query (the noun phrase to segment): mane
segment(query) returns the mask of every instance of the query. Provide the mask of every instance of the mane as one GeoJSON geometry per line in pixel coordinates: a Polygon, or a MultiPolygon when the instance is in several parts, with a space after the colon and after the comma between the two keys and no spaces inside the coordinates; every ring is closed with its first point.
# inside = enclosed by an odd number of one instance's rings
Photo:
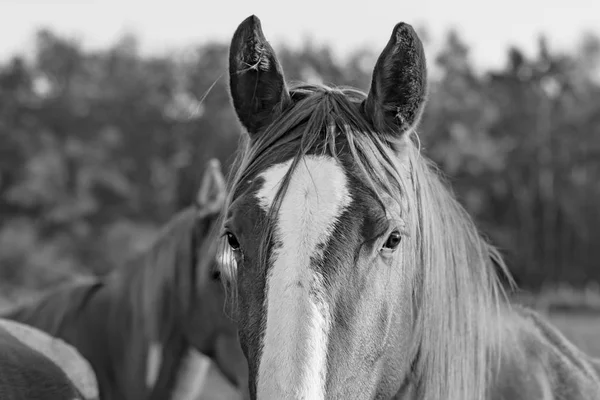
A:
{"type": "Polygon", "coordinates": [[[194,307],[198,288],[203,279],[207,279],[215,259],[216,234],[214,222],[217,216],[216,212],[196,207],[188,207],[175,215],[159,232],[150,246],[132,257],[105,277],[92,279],[88,282],[70,282],[42,293],[34,300],[2,313],[5,317],[33,325],[55,336],[61,336],[77,345],[84,354],[91,354],[98,373],[112,375],[115,365],[104,363],[102,356],[106,353],[98,354],[91,350],[98,341],[103,351],[128,351],[125,357],[128,363],[121,365],[125,386],[121,388],[135,397],[146,391],[146,385],[128,380],[146,373],[145,355],[150,343],[159,341],[163,348],[169,348],[169,355],[164,358],[150,394],[151,398],[164,398],[168,390],[172,389],[189,342],[185,324],[194,307]],[[118,326],[113,330],[109,324],[108,334],[92,340],[94,328],[104,329],[106,323],[118,326]],[[92,324],[81,332],[77,328],[83,316],[92,324]],[[89,303],[98,291],[99,301],[94,308],[89,308],[89,303]],[[141,390],[134,393],[128,390],[141,390]]]}
{"type": "MultiPolygon", "coordinates": [[[[122,300],[131,306],[132,314],[144,328],[144,332],[148,340],[162,341],[175,329],[175,325],[181,321],[189,314],[195,297],[198,280],[203,279],[214,257],[197,257],[200,244],[194,230],[202,228],[198,223],[198,208],[188,207],[177,214],[161,229],[150,247],[130,259],[128,263],[112,273],[109,279],[123,289],[118,291],[122,296],[122,300]]],[[[214,246],[209,246],[209,254],[214,246]]],[[[208,230],[214,226],[206,226],[208,230]]]]}
{"type": "MultiPolygon", "coordinates": [[[[359,107],[366,94],[355,89],[299,84],[290,89],[292,102],[254,142],[244,141],[232,169],[225,209],[240,195],[245,182],[277,161],[293,157],[291,167],[283,179],[266,219],[263,224],[258,262],[266,262],[272,235],[272,219],[277,213],[296,166],[306,154],[320,153],[339,158],[341,147],[346,146],[354,163],[370,188],[382,202],[383,193],[398,201],[408,222],[410,248],[405,258],[417,271],[412,282],[413,338],[413,372],[420,398],[427,399],[478,400],[485,398],[486,388],[494,369],[491,363],[499,352],[498,322],[505,294],[492,264],[492,259],[506,276],[510,276],[500,254],[481,236],[472,220],[447,187],[432,164],[421,155],[416,134],[408,138],[398,139],[373,130],[372,125],[359,107]]],[[[222,268],[230,280],[230,289],[235,289],[235,263],[230,261],[223,264],[222,268]]]]}
{"type": "Polygon", "coordinates": [[[125,307],[129,309],[129,315],[136,319],[135,323],[142,328],[147,340],[160,340],[166,335],[165,328],[173,326],[175,320],[189,311],[193,300],[197,266],[199,270],[206,270],[210,261],[208,256],[199,264],[196,250],[198,245],[194,231],[198,225],[198,208],[190,207],[179,212],[160,231],[150,246],[129,258],[124,265],[116,268],[108,275],[102,279],[94,278],[66,283],[40,293],[34,299],[22,302],[2,314],[15,317],[23,321],[34,319],[38,325],[45,326],[50,333],[58,334],[69,318],[76,317],[97,289],[104,286],[116,296],[111,304],[109,312],[117,314],[125,307]]]}
{"type": "Polygon", "coordinates": [[[2,311],[1,315],[6,318],[18,321],[39,327],[43,330],[54,336],[58,336],[65,328],[69,323],[70,319],[77,318],[81,311],[86,305],[91,296],[103,285],[99,279],[91,278],[79,279],[72,282],[65,282],[56,287],[44,291],[25,301],[20,301],[12,307],[2,311]]]}

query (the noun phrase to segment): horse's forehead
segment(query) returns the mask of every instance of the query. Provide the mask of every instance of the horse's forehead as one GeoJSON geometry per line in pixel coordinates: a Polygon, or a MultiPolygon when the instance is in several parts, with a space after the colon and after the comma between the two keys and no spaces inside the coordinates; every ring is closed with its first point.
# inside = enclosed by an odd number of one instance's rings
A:
{"type": "MultiPolygon", "coordinates": [[[[351,208],[354,212],[344,218],[345,229],[350,229],[350,225],[357,227],[362,225],[363,235],[368,238],[373,237],[370,232],[378,229],[377,225],[392,217],[397,218],[402,212],[402,204],[385,191],[371,188],[364,182],[364,178],[351,161],[343,160],[326,155],[307,155],[300,160],[294,172],[288,189],[284,195],[285,200],[294,203],[297,209],[304,208],[313,213],[322,213],[329,209],[337,207],[348,199],[352,200],[341,208],[351,208]]],[[[285,176],[292,164],[292,159],[271,166],[261,173],[252,181],[249,192],[256,206],[248,207],[246,211],[257,210],[268,211],[285,176]]],[[[339,218],[335,222],[340,223],[339,218]]]]}
{"type": "MultiPolygon", "coordinates": [[[[290,178],[290,182],[284,196],[285,201],[295,205],[299,208],[305,208],[307,213],[316,212],[325,212],[339,208],[340,205],[347,206],[352,193],[344,166],[335,158],[325,155],[305,155],[298,163],[290,178]]],[[[270,208],[281,185],[294,160],[290,160],[273,165],[260,174],[261,182],[254,195],[261,209],[267,212],[270,208]]]]}
{"type": "MultiPolygon", "coordinates": [[[[327,365],[326,349],[331,320],[323,276],[325,250],[336,227],[340,223],[341,217],[351,203],[347,175],[337,159],[325,156],[308,155],[301,158],[289,176],[289,181],[277,210],[275,236],[278,243],[276,249],[270,256],[272,262],[265,286],[266,323],[264,330],[263,347],[259,365],[257,388],[257,396],[263,398],[274,397],[283,398],[292,393],[299,398],[323,398],[327,365]],[[299,345],[314,351],[296,353],[295,348],[299,345]],[[283,394],[278,387],[284,381],[290,390],[283,394]],[[302,328],[297,325],[297,321],[304,321],[302,328]]],[[[261,208],[266,212],[270,209],[282,184],[292,165],[292,161],[271,167],[262,173],[263,185],[255,195],[261,208]]]]}

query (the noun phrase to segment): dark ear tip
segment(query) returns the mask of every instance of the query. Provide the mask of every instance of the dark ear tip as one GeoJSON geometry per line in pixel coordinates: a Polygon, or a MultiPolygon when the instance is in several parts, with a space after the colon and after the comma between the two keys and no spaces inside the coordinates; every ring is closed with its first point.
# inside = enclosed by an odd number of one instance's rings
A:
{"type": "Polygon", "coordinates": [[[258,36],[262,36],[262,28],[260,19],[256,15],[251,15],[241,22],[233,36],[235,37],[242,35],[245,36],[253,35],[258,36]]]}
{"type": "Polygon", "coordinates": [[[233,36],[230,48],[230,56],[237,55],[241,61],[243,59],[245,64],[252,64],[256,56],[257,44],[265,44],[267,41],[262,30],[260,19],[254,15],[252,15],[245,19],[237,28],[233,36]]]}
{"type": "Polygon", "coordinates": [[[396,24],[393,30],[391,40],[393,40],[396,45],[405,44],[412,44],[421,42],[415,29],[409,24],[404,22],[399,22],[401,23],[396,24]]]}
{"type": "Polygon", "coordinates": [[[260,20],[257,16],[253,14],[245,19],[240,25],[240,27],[247,27],[251,29],[261,28],[261,24],[260,20]]]}
{"type": "Polygon", "coordinates": [[[408,32],[414,32],[414,28],[409,24],[405,22],[398,22],[394,27],[393,32],[405,31],[408,32]]]}
{"type": "Polygon", "coordinates": [[[252,65],[260,58],[256,50],[264,46],[258,45],[266,42],[261,26],[260,19],[253,14],[241,22],[234,33],[231,43],[229,52],[230,62],[230,72],[237,72],[245,66],[252,65]]]}
{"type": "Polygon", "coordinates": [[[257,25],[260,27],[261,22],[260,21],[260,20],[256,15],[252,14],[251,16],[247,17],[245,21],[244,22],[248,23],[252,23],[253,25],[257,25]]]}

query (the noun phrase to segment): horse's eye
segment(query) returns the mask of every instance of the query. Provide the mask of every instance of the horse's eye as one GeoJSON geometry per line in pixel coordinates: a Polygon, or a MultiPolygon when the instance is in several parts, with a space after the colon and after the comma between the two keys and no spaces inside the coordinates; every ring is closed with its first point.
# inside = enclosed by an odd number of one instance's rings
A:
{"type": "Polygon", "coordinates": [[[391,250],[395,250],[399,245],[401,242],[402,237],[399,231],[396,230],[392,232],[391,233],[387,239],[383,247],[385,249],[391,250]]]}
{"type": "Polygon", "coordinates": [[[236,251],[240,249],[240,245],[235,235],[230,232],[227,232],[226,234],[228,243],[232,250],[236,251]]]}

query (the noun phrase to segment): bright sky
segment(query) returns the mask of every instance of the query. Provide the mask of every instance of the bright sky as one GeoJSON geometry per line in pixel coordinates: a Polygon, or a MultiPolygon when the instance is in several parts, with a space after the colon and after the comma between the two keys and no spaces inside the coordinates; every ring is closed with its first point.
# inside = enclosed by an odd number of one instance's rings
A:
{"type": "Polygon", "coordinates": [[[50,27],[57,33],[79,38],[86,47],[108,46],[126,32],[137,33],[144,52],[163,51],[171,47],[182,48],[211,39],[229,41],[237,25],[249,15],[256,14],[261,20],[266,36],[276,46],[283,41],[296,44],[306,37],[310,37],[317,43],[328,42],[342,55],[348,50],[363,44],[382,50],[395,24],[402,21],[418,26],[425,26],[433,36],[432,50],[448,28],[456,27],[470,46],[473,60],[480,66],[499,66],[504,63],[507,45],[516,44],[530,53],[535,49],[537,35],[542,31],[548,34],[551,46],[559,49],[573,47],[585,31],[600,33],[600,0],[505,0],[492,2],[483,0],[380,0],[360,1],[302,0],[296,1],[182,0],[0,0],[0,59],[4,59],[18,51],[30,50],[33,45],[33,34],[38,27],[50,27]]]}

